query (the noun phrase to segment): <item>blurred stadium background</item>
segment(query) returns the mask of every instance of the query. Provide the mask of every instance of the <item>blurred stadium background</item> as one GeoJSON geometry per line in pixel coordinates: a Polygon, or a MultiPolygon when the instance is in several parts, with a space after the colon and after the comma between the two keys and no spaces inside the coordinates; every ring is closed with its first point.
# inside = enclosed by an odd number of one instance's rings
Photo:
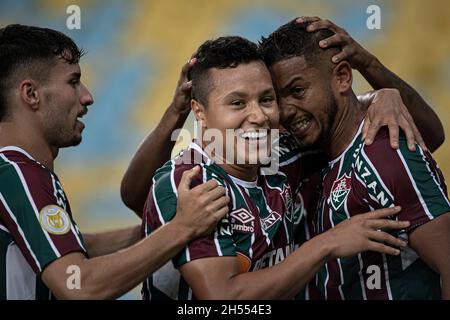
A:
{"type": "MultiPolygon", "coordinates": [[[[267,35],[279,26],[297,16],[314,15],[329,19],[343,27],[358,41],[372,52],[385,64],[417,89],[436,110],[446,129],[447,142],[434,154],[446,177],[450,182],[450,132],[448,128],[450,113],[446,111],[450,104],[450,4],[445,0],[424,1],[420,0],[375,1],[359,0],[213,0],[154,0],[150,1],[100,0],[18,0],[12,1],[0,0],[0,26],[17,23],[54,28],[69,35],[89,53],[81,61],[82,79],[94,95],[95,101],[87,116],[83,142],[80,146],[62,151],[56,163],[56,171],[62,181],[81,231],[90,232],[139,223],[138,218],[121,203],[119,189],[121,178],[133,153],[142,139],[157,123],[171,99],[181,66],[204,40],[224,35],[240,35],[256,42],[261,35],[267,35]],[[381,30],[367,30],[366,25],[366,7],[375,3],[381,7],[381,30]],[[67,30],[66,25],[66,7],[76,3],[81,9],[81,30],[67,30]]],[[[356,92],[361,93],[371,88],[358,74],[355,85],[356,92]]],[[[126,299],[139,299],[140,286],[121,298],[126,299]]],[[[186,127],[193,128],[191,119],[186,127]]]]}

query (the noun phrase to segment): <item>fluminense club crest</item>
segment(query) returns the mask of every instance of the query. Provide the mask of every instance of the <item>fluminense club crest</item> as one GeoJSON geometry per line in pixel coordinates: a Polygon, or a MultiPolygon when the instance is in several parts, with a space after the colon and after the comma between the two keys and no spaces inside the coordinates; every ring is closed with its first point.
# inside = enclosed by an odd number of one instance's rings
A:
{"type": "Polygon", "coordinates": [[[342,205],[346,199],[351,189],[351,179],[347,174],[343,174],[345,175],[343,176],[337,180],[335,180],[332,186],[330,195],[331,201],[331,205],[336,212],[342,205]]]}

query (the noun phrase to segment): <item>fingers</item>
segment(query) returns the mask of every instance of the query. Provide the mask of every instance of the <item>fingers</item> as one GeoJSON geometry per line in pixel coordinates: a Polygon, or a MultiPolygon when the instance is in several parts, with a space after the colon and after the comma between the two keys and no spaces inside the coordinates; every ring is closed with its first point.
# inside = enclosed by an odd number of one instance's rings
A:
{"type": "Polygon", "coordinates": [[[194,177],[200,172],[200,167],[198,166],[196,166],[191,169],[183,172],[182,177],[179,184],[178,189],[178,193],[185,191],[187,191],[190,189],[190,185],[194,177]]]}
{"type": "MultiPolygon", "coordinates": [[[[399,128],[398,124],[388,124],[389,134],[390,140],[390,144],[393,149],[398,149],[399,147],[399,128]]],[[[410,135],[412,135],[412,131],[411,130],[410,135]]]]}
{"type": "Polygon", "coordinates": [[[323,29],[328,29],[336,33],[344,34],[348,33],[343,29],[339,27],[332,22],[328,20],[320,20],[318,21],[311,21],[307,28],[307,31],[311,32],[323,29]]]}
{"type": "MultiPolygon", "coordinates": [[[[409,150],[414,152],[416,150],[415,145],[415,138],[413,130],[410,124],[405,121],[401,121],[400,124],[401,127],[406,137],[408,148],[409,150]]],[[[392,145],[392,140],[391,142],[391,147],[392,145]]],[[[398,127],[397,130],[398,132],[398,127]]]]}
{"type": "MultiPolygon", "coordinates": [[[[370,118],[366,116],[362,130],[362,138],[365,139],[367,135],[368,130],[371,124],[370,118]]],[[[370,145],[367,141],[366,139],[366,141],[365,140],[366,144],[366,145],[370,145]]]]}
{"type": "MultiPolygon", "coordinates": [[[[378,122],[370,122],[369,126],[368,127],[366,135],[365,140],[366,145],[371,145],[374,140],[375,137],[381,126],[382,125],[378,122]]],[[[367,117],[366,120],[367,122],[367,117]]]]}
{"type": "Polygon", "coordinates": [[[380,209],[364,214],[362,215],[365,217],[369,217],[369,215],[372,219],[376,219],[383,218],[398,214],[401,210],[401,207],[399,206],[394,206],[396,207],[380,209]]]}
{"type": "Polygon", "coordinates": [[[213,201],[220,198],[221,197],[225,196],[226,194],[225,188],[221,187],[223,186],[218,186],[214,188],[213,189],[208,191],[207,194],[208,197],[213,201]]]}
{"type": "Polygon", "coordinates": [[[187,74],[196,62],[198,60],[195,58],[191,58],[182,68],[181,74],[185,76],[187,75],[187,74]]]}
{"type": "Polygon", "coordinates": [[[342,46],[342,47],[350,43],[350,37],[340,34],[336,34],[319,42],[319,46],[322,48],[337,46],[342,46]]]}
{"type": "Polygon", "coordinates": [[[368,235],[370,239],[378,242],[382,242],[389,245],[399,247],[406,247],[407,245],[408,244],[404,241],[391,235],[388,233],[381,231],[370,231],[368,235]]]}
{"type": "Polygon", "coordinates": [[[181,91],[185,94],[191,90],[192,88],[192,81],[188,81],[188,82],[183,83],[180,88],[181,91]]]}
{"type": "Polygon", "coordinates": [[[425,143],[416,125],[415,124],[413,119],[407,110],[405,106],[402,109],[402,117],[400,121],[400,126],[405,133],[406,139],[407,139],[408,149],[413,152],[416,150],[416,142],[424,151],[428,151],[427,150],[425,143]]]}
{"type": "Polygon", "coordinates": [[[411,222],[407,221],[400,221],[384,219],[376,219],[374,220],[369,220],[367,221],[367,225],[371,228],[375,230],[386,229],[404,229],[409,227],[411,222]]]}
{"type": "Polygon", "coordinates": [[[210,206],[211,211],[215,212],[223,208],[223,207],[227,207],[228,203],[230,202],[230,198],[227,196],[222,196],[214,201],[210,206]]]}
{"type": "Polygon", "coordinates": [[[213,180],[210,180],[205,183],[199,185],[192,189],[193,190],[194,190],[197,192],[211,191],[219,186],[218,182],[216,180],[212,179],[213,180]]]}
{"type": "Polygon", "coordinates": [[[296,22],[299,23],[307,24],[312,22],[319,21],[322,19],[316,16],[315,17],[303,16],[296,19],[296,22]]]}
{"type": "Polygon", "coordinates": [[[400,250],[386,245],[378,242],[370,241],[368,247],[369,250],[387,254],[392,255],[398,255],[400,254],[400,250]]]}
{"type": "Polygon", "coordinates": [[[217,222],[221,220],[229,211],[228,206],[225,206],[217,210],[213,213],[213,215],[217,222]]]}

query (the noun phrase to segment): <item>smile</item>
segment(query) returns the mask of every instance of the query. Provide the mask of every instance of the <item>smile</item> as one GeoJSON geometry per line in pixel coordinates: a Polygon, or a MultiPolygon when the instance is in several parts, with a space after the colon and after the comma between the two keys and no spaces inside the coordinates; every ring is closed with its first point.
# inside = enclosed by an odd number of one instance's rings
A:
{"type": "Polygon", "coordinates": [[[293,121],[289,127],[290,131],[293,133],[300,134],[305,132],[309,127],[312,121],[312,116],[310,115],[304,115],[299,118],[293,121]]]}
{"type": "Polygon", "coordinates": [[[259,140],[266,139],[268,134],[268,130],[266,129],[260,129],[262,130],[254,131],[248,131],[240,133],[239,136],[240,138],[254,141],[255,140],[259,140]]]}

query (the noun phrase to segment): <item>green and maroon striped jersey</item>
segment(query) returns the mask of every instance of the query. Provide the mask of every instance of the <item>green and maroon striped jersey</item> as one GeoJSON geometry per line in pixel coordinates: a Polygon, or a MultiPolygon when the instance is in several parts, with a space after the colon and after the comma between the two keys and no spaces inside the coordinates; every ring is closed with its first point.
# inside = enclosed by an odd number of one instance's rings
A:
{"type": "MultiPolygon", "coordinates": [[[[323,189],[318,209],[314,218],[314,227],[316,232],[322,232],[353,216],[381,208],[386,208],[400,205],[403,209],[394,219],[411,221],[411,226],[406,230],[392,232],[393,235],[408,239],[409,232],[443,214],[450,212],[450,205],[443,176],[429,152],[424,152],[418,145],[416,152],[409,152],[404,134],[400,134],[400,147],[397,151],[391,148],[387,128],[382,128],[371,146],[365,145],[361,131],[362,123],[353,140],[341,155],[330,163],[322,173],[323,189]]],[[[329,260],[318,274],[316,279],[318,287],[326,299],[440,299],[440,279],[438,274],[428,267],[412,248],[407,246],[398,257],[369,251],[350,258],[329,260]]]]}
{"type": "Polygon", "coordinates": [[[22,149],[15,147],[0,148],[0,299],[38,299],[47,300],[53,298],[52,294],[40,279],[41,274],[45,267],[56,259],[69,253],[77,251],[86,252],[81,234],[72,218],[69,204],[62,187],[56,175],[50,170],[36,161],[22,149]]]}
{"type": "MultiPolygon", "coordinates": [[[[214,234],[193,241],[169,263],[156,272],[143,284],[143,299],[195,299],[189,287],[176,268],[183,264],[193,260],[209,257],[232,256],[237,256],[241,272],[253,271],[272,266],[280,262],[294,250],[294,233],[300,219],[298,215],[302,210],[295,210],[290,186],[286,175],[281,172],[274,175],[266,175],[260,170],[256,180],[252,182],[243,181],[229,175],[219,166],[210,159],[196,143],[192,143],[189,147],[177,157],[167,163],[156,172],[151,190],[144,210],[143,225],[145,235],[149,235],[152,231],[171,220],[176,213],[177,189],[183,172],[190,169],[196,164],[201,164],[202,170],[202,176],[193,182],[192,187],[213,179],[223,186],[231,200],[229,206],[229,213],[218,225],[214,234]]],[[[284,164],[287,168],[294,161],[284,164]]]]}

